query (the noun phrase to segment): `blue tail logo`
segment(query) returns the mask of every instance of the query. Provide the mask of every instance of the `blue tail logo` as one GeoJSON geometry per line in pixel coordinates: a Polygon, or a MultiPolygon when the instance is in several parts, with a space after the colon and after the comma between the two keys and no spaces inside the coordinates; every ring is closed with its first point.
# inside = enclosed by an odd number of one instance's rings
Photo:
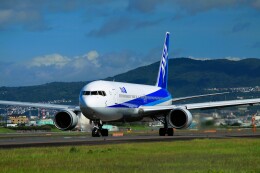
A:
{"type": "Polygon", "coordinates": [[[169,37],[170,33],[168,32],[166,32],[165,40],[163,50],[161,59],[160,66],[158,74],[156,86],[166,89],[167,89],[168,73],[168,59],[169,43],[169,37]]]}

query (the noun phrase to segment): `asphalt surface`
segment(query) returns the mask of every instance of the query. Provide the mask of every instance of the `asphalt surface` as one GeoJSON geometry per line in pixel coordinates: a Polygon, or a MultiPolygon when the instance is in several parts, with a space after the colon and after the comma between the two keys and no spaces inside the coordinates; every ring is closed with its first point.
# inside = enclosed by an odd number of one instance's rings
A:
{"type": "Polygon", "coordinates": [[[158,136],[154,133],[136,134],[127,134],[124,136],[118,136],[98,137],[92,138],[89,134],[85,133],[81,133],[79,132],[75,134],[71,135],[71,134],[60,135],[56,133],[29,133],[31,134],[26,133],[6,134],[0,134],[0,147],[1,149],[29,147],[46,147],[53,146],[51,147],[60,146],[64,146],[87,145],[100,145],[113,144],[126,143],[149,142],[172,141],[184,140],[203,139],[214,139],[237,138],[256,138],[260,139],[260,132],[253,133],[250,129],[246,131],[209,131],[199,132],[187,131],[181,132],[183,131],[179,131],[173,136],[158,136]]]}

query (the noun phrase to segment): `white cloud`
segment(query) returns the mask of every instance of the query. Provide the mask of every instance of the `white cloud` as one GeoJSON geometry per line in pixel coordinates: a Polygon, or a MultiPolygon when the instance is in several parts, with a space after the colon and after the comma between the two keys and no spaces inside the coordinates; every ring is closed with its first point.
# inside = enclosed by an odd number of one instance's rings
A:
{"type": "Polygon", "coordinates": [[[100,67],[100,65],[98,61],[99,55],[97,51],[93,50],[94,51],[91,51],[84,55],[84,57],[85,57],[97,67],[100,67]]]}
{"type": "Polygon", "coordinates": [[[99,56],[98,52],[96,51],[91,51],[87,53],[86,56],[88,59],[88,60],[93,61],[91,60],[96,60],[99,56]]]}
{"type": "Polygon", "coordinates": [[[64,56],[57,54],[50,54],[52,55],[47,55],[39,57],[34,58],[33,57],[32,62],[29,63],[29,67],[34,67],[49,66],[62,67],[69,63],[72,60],[64,56]]]}
{"type": "Polygon", "coordinates": [[[225,59],[232,61],[239,61],[244,59],[246,58],[234,57],[228,56],[230,57],[225,57],[225,59]]]}
{"type": "Polygon", "coordinates": [[[238,57],[234,57],[230,56],[223,58],[213,58],[199,57],[188,56],[188,58],[195,60],[204,61],[210,60],[221,59],[226,59],[232,61],[239,61],[245,59],[245,58],[238,57]]]}
{"type": "MultiPolygon", "coordinates": [[[[5,64],[0,62],[0,86],[25,86],[42,84],[50,82],[59,81],[69,82],[74,81],[86,81],[102,79],[107,77],[116,75],[122,73],[140,66],[149,64],[155,59],[150,57],[152,56],[147,56],[149,60],[144,61],[143,56],[132,52],[122,51],[124,52],[118,52],[108,53],[100,55],[96,50],[92,50],[82,55],[70,57],[62,55],[57,53],[46,55],[39,56],[31,59],[31,61],[26,63],[15,63],[5,64]]],[[[157,54],[160,56],[160,53],[157,54]]]]}
{"type": "Polygon", "coordinates": [[[72,63],[74,67],[79,68],[84,68],[88,66],[93,66],[98,68],[99,67],[100,67],[99,59],[99,55],[97,51],[93,50],[81,56],[77,56],[73,58],[72,59],[72,63]]]}
{"type": "Polygon", "coordinates": [[[200,57],[198,57],[188,56],[189,59],[197,60],[202,61],[212,60],[212,58],[200,57]]]}
{"type": "Polygon", "coordinates": [[[98,68],[99,67],[100,67],[99,59],[99,55],[97,51],[93,50],[85,54],[80,56],[71,57],[71,58],[61,55],[57,53],[52,54],[48,55],[41,56],[33,58],[27,65],[27,67],[39,67],[46,66],[44,67],[53,66],[59,68],[68,67],[83,68],[89,66],[93,66],[93,65],[98,68]]]}

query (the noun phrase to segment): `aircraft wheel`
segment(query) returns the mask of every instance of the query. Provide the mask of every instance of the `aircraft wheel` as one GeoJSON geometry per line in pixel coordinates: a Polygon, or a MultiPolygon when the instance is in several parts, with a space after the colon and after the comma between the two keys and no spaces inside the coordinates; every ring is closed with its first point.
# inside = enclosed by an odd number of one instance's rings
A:
{"type": "Polygon", "coordinates": [[[159,136],[165,136],[166,132],[166,129],[164,128],[160,128],[159,131],[159,136]]]}
{"type": "Polygon", "coordinates": [[[173,128],[168,128],[167,131],[168,136],[173,136],[174,133],[173,128]]]}
{"type": "Polygon", "coordinates": [[[95,126],[92,130],[92,137],[100,137],[100,133],[98,128],[96,127],[95,126]]]}
{"type": "Polygon", "coordinates": [[[108,129],[102,129],[101,131],[101,135],[104,136],[108,136],[108,129]]]}

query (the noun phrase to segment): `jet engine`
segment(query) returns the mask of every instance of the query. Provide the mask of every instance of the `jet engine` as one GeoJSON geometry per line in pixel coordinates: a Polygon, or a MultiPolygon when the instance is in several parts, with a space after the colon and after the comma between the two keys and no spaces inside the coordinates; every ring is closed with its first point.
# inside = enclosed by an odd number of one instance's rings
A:
{"type": "Polygon", "coordinates": [[[73,111],[69,110],[63,110],[61,111],[56,113],[54,117],[54,122],[56,127],[61,130],[65,131],[66,130],[71,130],[76,127],[76,126],[78,122],[78,118],[77,116],[73,111]]]}
{"type": "Polygon", "coordinates": [[[180,129],[187,128],[191,125],[192,121],[192,114],[186,109],[181,108],[177,108],[172,110],[171,111],[168,116],[168,120],[171,126],[177,129],[180,129]]]}

